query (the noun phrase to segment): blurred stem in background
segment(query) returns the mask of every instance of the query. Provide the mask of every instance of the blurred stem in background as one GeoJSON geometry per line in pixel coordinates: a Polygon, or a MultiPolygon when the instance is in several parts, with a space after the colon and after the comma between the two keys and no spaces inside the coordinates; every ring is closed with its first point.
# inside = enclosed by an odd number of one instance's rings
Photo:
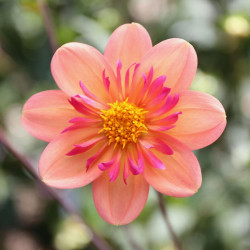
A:
{"type": "Polygon", "coordinates": [[[163,195],[161,193],[157,192],[158,196],[159,207],[163,217],[168,230],[170,234],[170,236],[174,244],[175,249],[178,250],[182,250],[181,244],[170,222],[168,215],[166,206],[163,195]]]}
{"type": "Polygon", "coordinates": [[[124,227],[124,231],[127,238],[129,242],[131,247],[133,248],[131,249],[137,250],[141,250],[143,249],[138,243],[135,239],[133,233],[131,233],[130,225],[125,225],[124,227]]]}
{"type": "Polygon", "coordinates": [[[40,11],[42,15],[43,20],[45,27],[46,33],[48,37],[48,38],[51,48],[53,51],[54,52],[57,50],[58,46],[57,40],[55,36],[55,29],[52,20],[51,16],[47,3],[43,0],[37,0],[38,6],[40,11]]]}
{"type": "Polygon", "coordinates": [[[42,190],[58,202],[61,206],[68,214],[72,215],[81,226],[85,228],[89,235],[92,240],[93,243],[98,249],[103,250],[110,250],[112,249],[107,242],[103,239],[88,225],[86,223],[78,212],[55,191],[49,187],[44,184],[40,179],[34,168],[26,157],[20,154],[8,141],[2,129],[0,127],[0,141],[12,155],[16,157],[23,165],[27,170],[34,178],[37,183],[38,183],[42,190]]]}

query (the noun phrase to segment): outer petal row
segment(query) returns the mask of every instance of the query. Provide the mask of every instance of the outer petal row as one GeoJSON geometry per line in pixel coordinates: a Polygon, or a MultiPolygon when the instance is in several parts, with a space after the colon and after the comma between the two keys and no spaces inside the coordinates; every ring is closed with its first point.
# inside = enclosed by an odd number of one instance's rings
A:
{"type": "Polygon", "coordinates": [[[34,136],[42,140],[50,141],[58,135],[64,129],[69,125],[68,121],[72,118],[80,115],[74,109],[67,101],[68,96],[59,90],[50,90],[38,93],[32,96],[24,105],[23,110],[22,122],[25,128],[34,136]]]}
{"type": "Polygon", "coordinates": [[[173,138],[167,135],[161,135],[161,138],[165,140],[174,152],[174,154],[170,155],[164,154],[154,150],[154,154],[162,161],[165,166],[165,169],[159,169],[148,166],[144,169],[144,176],[147,182],[154,188],[158,191],[167,195],[177,197],[185,197],[190,196],[197,192],[202,182],[201,171],[198,161],[193,153],[190,149],[180,142],[173,138]]]}
{"type": "Polygon", "coordinates": [[[102,218],[110,224],[121,225],[127,224],[136,218],[140,213],[145,205],[148,196],[149,186],[147,182],[146,182],[141,174],[136,176],[132,175],[127,178],[127,184],[125,184],[122,175],[122,170],[115,182],[110,182],[108,173],[106,172],[99,178],[93,182],[93,196],[95,205],[98,212],[102,218]]]}
{"type": "MultiPolygon", "coordinates": [[[[136,87],[139,89],[141,89],[143,85],[143,80],[142,75],[143,73],[147,74],[152,66],[154,71],[154,79],[160,76],[165,75],[167,78],[164,86],[171,88],[171,92],[174,93],[184,90],[189,89],[195,75],[197,68],[197,56],[193,46],[186,41],[182,39],[173,38],[164,41],[156,45],[149,50],[143,57],[135,77],[136,87]]],[[[137,99],[138,91],[133,91],[131,97],[132,101],[137,99]]]]}
{"type": "Polygon", "coordinates": [[[106,102],[109,101],[109,96],[103,84],[102,74],[105,68],[106,75],[110,78],[110,82],[114,85],[114,74],[112,69],[109,64],[101,53],[97,50],[89,45],[73,42],[64,45],[57,50],[52,59],[51,66],[51,71],[54,78],[56,82],[60,89],[61,89],[70,96],[81,93],[82,91],[79,85],[79,82],[82,81],[89,91],[95,94],[97,97],[106,102]]]}
{"type": "Polygon", "coordinates": [[[180,95],[179,102],[172,111],[173,112],[181,111],[182,113],[179,117],[176,127],[168,131],[167,133],[178,139],[193,150],[201,148],[207,146],[217,140],[224,130],[226,125],[226,117],[224,108],[218,100],[212,96],[205,93],[195,91],[191,91],[183,91],[180,95]]]}
{"type": "Polygon", "coordinates": [[[130,24],[125,24],[116,29],[112,34],[110,38],[106,47],[104,55],[108,60],[114,71],[116,71],[117,61],[120,60],[123,66],[122,71],[122,79],[124,79],[125,73],[129,66],[134,63],[140,63],[141,59],[152,46],[152,43],[149,35],[145,28],[139,24],[135,23],[130,24]]]}
{"type": "MultiPolygon", "coordinates": [[[[96,178],[102,174],[102,173],[97,166],[90,167],[86,173],[86,163],[88,159],[93,155],[100,149],[101,145],[96,146],[86,152],[82,154],[71,156],[65,155],[74,148],[73,144],[80,144],[92,138],[97,134],[98,130],[97,128],[90,128],[88,129],[84,128],[66,132],[60,135],[51,142],[49,144],[44,150],[40,159],[39,166],[39,173],[44,182],[49,185],[59,188],[75,188],[80,187],[86,185],[90,183],[96,178]]],[[[111,157],[107,154],[108,159],[111,157]]]]}

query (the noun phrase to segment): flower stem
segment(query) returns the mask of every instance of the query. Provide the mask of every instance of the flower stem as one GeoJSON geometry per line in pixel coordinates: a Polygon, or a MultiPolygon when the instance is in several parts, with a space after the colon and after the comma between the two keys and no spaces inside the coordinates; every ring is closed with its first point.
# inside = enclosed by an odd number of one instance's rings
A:
{"type": "Polygon", "coordinates": [[[124,228],[126,237],[131,246],[133,250],[142,250],[142,246],[141,248],[138,244],[135,240],[133,236],[133,232],[132,234],[131,231],[130,225],[125,225],[124,228]]]}
{"type": "Polygon", "coordinates": [[[159,207],[165,222],[166,223],[167,229],[169,232],[172,240],[174,244],[175,249],[178,250],[182,250],[181,244],[170,222],[167,211],[167,208],[164,201],[163,195],[161,193],[157,192],[158,196],[159,207]]]}
{"type": "Polygon", "coordinates": [[[60,204],[63,209],[69,214],[75,218],[78,222],[87,232],[91,238],[93,243],[96,247],[97,249],[102,250],[112,250],[111,246],[88,225],[86,223],[83,219],[79,212],[68,202],[65,201],[56,191],[49,187],[44,184],[40,179],[40,178],[36,172],[35,169],[26,157],[18,152],[8,141],[2,129],[0,127],[0,141],[10,153],[20,161],[27,170],[34,178],[36,182],[40,187],[43,192],[46,193],[60,204]]]}
{"type": "Polygon", "coordinates": [[[49,41],[50,46],[53,52],[54,52],[57,50],[58,46],[57,40],[55,36],[55,29],[52,20],[50,12],[47,4],[46,1],[42,0],[37,0],[38,6],[40,10],[43,20],[45,26],[45,30],[49,41]]]}

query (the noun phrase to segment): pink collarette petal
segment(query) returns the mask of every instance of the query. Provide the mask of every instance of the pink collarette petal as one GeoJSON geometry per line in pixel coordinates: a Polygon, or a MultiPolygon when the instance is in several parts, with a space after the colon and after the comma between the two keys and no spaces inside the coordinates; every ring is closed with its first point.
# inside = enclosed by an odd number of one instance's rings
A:
{"type": "MultiPolygon", "coordinates": [[[[135,63],[131,64],[133,65],[129,65],[131,66],[127,69],[125,77],[125,98],[127,98],[129,94],[130,90],[130,69],[134,66],[135,66],[134,71],[135,72],[137,64],[135,63]]],[[[131,81],[132,83],[133,78],[133,76],[131,81]]]]}
{"type": "Polygon", "coordinates": [[[74,118],[69,120],[69,123],[73,123],[74,124],[68,127],[62,131],[60,132],[63,133],[64,133],[72,130],[84,128],[93,127],[100,127],[101,125],[101,120],[99,119],[94,119],[82,117],[76,117],[74,118]]]}
{"type": "Polygon", "coordinates": [[[143,99],[147,91],[150,84],[150,82],[149,82],[145,73],[142,73],[142,78],[143,76],[144,82],[143,89],[141,91],[139,95],[139,98],[138,98],[138,93],[137,94],[137,99],[138,99],[140,100],[138,102],[138,103],[142,103],[141,102],[143,99]]]}
{"type": "Polygon", "coordinates": [[[119,174],[120,168],[121,163],[120,160],[117,160],[109,170],[110,182],[114,182],[117,178],[119,174]]]}
{"type": "Polygon", "coordinates": [[[160,126],[154,125],[156,126],[152,125],[148,125],[148,129],[154,131],[167,131],[174,128],[175,126],[176,128],[176,125],[164,126],[160,126]]]}
{"type": "Polygon", "coordinates": [[[121,78],[121,74],[122,64],[120,60],[117,60],[116,76],[117,83],[119,92],[120,92],[121,95],[122,93],[122,87],[121,78]]]}
{"type": "Polygon", "coordinates": [[[62,131],[61,130],[61,134],[64,133],[68,132],[69,131],[80,129],[84,129],[82,131],[87,128],[89,128],[90,124],[93,129],[94,127],[98,128],[101,126],[97,123],[76,123],[68,127],[62,131]]]}
{"type": "Polygon", "coordinates": [[[80,83],[79,83],[82,90],[85,95],[89,98],[95,100],[95,101],[100,103],[105,106],[106,104],[95,95],[87,89],[87,88],[80,80],[80,83]]]}
{"type": "Polygon", "coordinates": [[[102,171],[104,171],[112,167],[114,164],[116,160],[115,156],[113,159],[107,162],[103,162],[98,164],[99,169],[102,171]]]}
{"type": "Polygon", "coordinates": [[[94,155],[87,159],[86,166],[86,171],[88,171],[88,170],[96,160],[98,160],[99,157],[103,154],[105,149],[106,149],[107,145],[107,143],[105,143],[98,152],[94,155]]]}
{"type": "Polygon", "coordinates": [[[168,112],[174,108],[178,102],[179,100],[179,95],[177,94],[175,94],[173,98],[172,95],[168,95],[168,96],[165,102],[159,109],[155,110],[153,111],[155,112],[149,112],[151,113],[147,116],[152,118],[157,117],[158,117],[168,112]]]}
{"type": "Polygon", "coordinates": [[[86,124],[90,125],[96,123],[100,122],[100,120],[91,118],[81,117],[75,117],[71,119],[70,118],[69,123],[86,124]]]}
{"type": "Polygon", "coordinates": [[[155,118],[155,120],[151,121],[149,119],[149,123],[152,125],[170,125],[176,123],[178,120],[179,115],[183,113],[180,111],[181,112],[177,112],[172,114],[160,119],[155,118]]]}
{"type": "MultiPolygon", "coordinates": [[[[163,87],[163,85],[166,80],[166,76],[165,75],[161,75],[163,76],[160,76],[153,81],[148,90],[148,93],[147,98],[153,99],[156,95],[160,93],[163,87]]],[[[145,102],[147,103],[149,100],[146,99],[145,102]]]]}
{"type": "Polygon", "coordinates": [[[107,108],[107,105],[102,104],[86,96],[79,94],[74,96],[75,98],[79,98],[83,101],[85,105],[89,106],[93,109],[94,109],[98,110],[107,108]]]}
{"type": "Polygon", "coordinates": [[[124,164],[123,176],[123,180],[126,185],[127,185],[127,179],[130,174],[129,166],[128,161],[126,158],[124,164]]]}
{"type": "Polygon", "coordinates": [[[109,92],[110,84],[109,77],[106,77],[105,73],[105,69],[104,68],[102,76],[103,78],[103,84],[105,88],[107,91],[108,92],[109,92]]]}
{"type": "Polygon", "coordinates": [[[166,87],[163,87],[161,91],[158,96],[157,96],[146,104],[146,107],[150,109],[150,107],[153,107],[158,105],[164,101],[164,100],[168,95],[171,89],[166,87]]]}
{"type": "Polygon", "coordinates": [[[128,154],[128,159],[130,170],[133,175],[137,175],[142,173],[144,169],[145,163],[144,164],[144,159],[141,151],[139,151],[138,156],[138,164],[136,165],[132,158],[130,154],[128,154]]]}
{"type": "Polygon", "coordinates": [[[92,110],[84,105],[83,104],[82,102],[75,97],[71,97],[71,99],[67,101],[75,108],[75,110],[85,115],[92,116],[90,115],[95,115],[95,116],[97,115],[95,111],[92,110]]]}
{"type": "Polygon", "coordinates": [[[154,73],[153,66],[151,66],[149,72],[148,73],[147,80],[148,84],[152,84],[151,83],[153,79],[154,73]]]}
{"type": "Polygon", "coordinates": [[[110,182],[111,182],[115,181],[118,176],[120,169],[121,162],[120,159],[121,158],[120,154],[116,154],[110,161],[106,162],[102,162],[98,164],[99,169],[102,171],[110,170],[108,171],[110,178],[110,182]]]}
{"type": "Polygon", "coordinates": [[[168,155],[172,155],[174,153],[171,147],[164,141],[158,138],[156,138],[154,144],[154,148],[160,152],[168,155]]]}
{"type": "Polygon", "coordinates": [[[144,154],[146,157],[148,163],[150,167],[152,167],[158,169],[166,169],[166,168],[163,162],[158,158],[150,151],[148,150],[144,150],[144,154]]]}
{"type": "Polygon", "coordinates": [[[76,143],[74,146],[75,148],[68,152],[66,155],[71,156],[75,155],[80,154],[87,151],[97,144],[99,141],[100,143],[100,141],[105,139],[105,137],[100,137],[98,138],[92,139],[78,145],[76,143]]]}
{"type": "MultiPolygon", "coordinates": [[[[149,133],[151,134],[147,137],[147,141],[140,140],[140,143],[144,148],[149,149],[155,149],[164,154],[171,155],[174,153],[173,149],[168,145],[166,141],[162,140],[161,139],[161,133],[157,132],[159,133],[149,133]],[[148,142],[149,141],[151,142],[148,142]]],[[[151,151],[146,151],[149,152],[151,151]]]]}
{"type": "Polygon", "coordinates": [[[140,141],[140,143],[144,148],[149,149],[154,148],[154,144],[153,146],[152,141],[150,141],[145,138],[140,138],[139,143],[140,141]]]}

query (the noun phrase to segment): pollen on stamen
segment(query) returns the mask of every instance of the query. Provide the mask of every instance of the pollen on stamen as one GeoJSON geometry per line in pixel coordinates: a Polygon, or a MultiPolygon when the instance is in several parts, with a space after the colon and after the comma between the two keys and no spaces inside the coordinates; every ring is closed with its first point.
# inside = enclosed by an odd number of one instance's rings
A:
{"type": "Polygon", "coordinates": [[[114,147],[117,147],[119,145],[124,149],[126,145],[130,142],[136,143],[140,135],[147,132],[148,130],[145,123],[145,113],[148,113],[142,108],[140,108],[133,104],[128,102],[127,98],[125,101],[121,102],[107,103],[111,107],[107,110],[101,110],[102,113],[100,115],[103,120],[103,128],[97,133],[104,133],[109,140],[109,145],[115,142],[114,147]]]}

